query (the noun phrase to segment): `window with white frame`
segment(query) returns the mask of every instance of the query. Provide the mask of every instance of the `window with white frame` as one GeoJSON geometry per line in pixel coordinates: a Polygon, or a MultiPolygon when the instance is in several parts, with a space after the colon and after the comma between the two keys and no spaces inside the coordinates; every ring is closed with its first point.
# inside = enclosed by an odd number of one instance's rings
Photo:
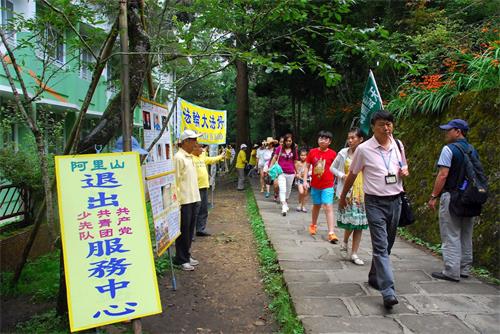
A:
{"type": "Polygon", "coordinates": [[[64,64],[64,39],[62,34],[53,27],[51,25],[47,25],[45,32],[46,44],[46,51],[48,56],[53,59],[60,64],[64,64]]]}
{"type": "Polygon", "coordinates": [[[12,30],[7,26],[10,20],[13,19],[14,15],[14,6],[13,1],[9,0],[0,0],[0,13],[1,11],[0,19],[0,23],[5,32],[10,43],[15,43],[15,32],[12,30]]]}
{"type": "Polygon", "coordinates": [[[90,52],[86,49],[81,49],[81,58],[80,75],[82,79],[89,80],[92,78],[92,74],[94,61],[94,58],[90,52]]]}

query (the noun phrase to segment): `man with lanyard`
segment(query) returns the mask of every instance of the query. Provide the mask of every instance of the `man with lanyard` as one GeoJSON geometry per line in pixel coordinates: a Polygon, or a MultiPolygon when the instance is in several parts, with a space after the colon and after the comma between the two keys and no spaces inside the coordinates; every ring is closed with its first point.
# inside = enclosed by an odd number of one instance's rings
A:
{"type": "MultiPolygon", "coordinates": [[[[449,209],[451,195],[450,192],[454,191],[462,186],[463,180],[459,180],[462,166],[464,163],[464,156],[456,146],[451,143],[459,144],[465,151],[470,145],[465,137],[469,128],[467,122],[461,119],[454,119],[448,123],[439,127],[445,131],[445,140],[448,144],[443,147],[437,164],[439,169],[428,206],[435,211],[437,198],[440,198],[439,211],[439,218],[440,232],[442,243],[442,252],[444,263],[444,268],[442,272],[432,272],[434,278],[456,282],[461,278],[467,278],[472,265],[472,251],[473,217],[459,217],[452,214],[449,209]]],[[[478,157],[477,151],[474,148],[471,153],[478,157]]]]}
{"type": "Polygon", "coordinates": [[[368,284],[382,293],[384,307],[389,308],[398,303],[395,293],[393,272],[389,256],[394,242],[401,211],[401,203],[400,194],[403,190],[402,177],[409,176],[403,146],[400,142],[401,152],[392,136],[394,119],[391,113],[382,110],[373,114],[371,121],[373,136],[365,142],[359,145],[354,154],[339,202],[339,209],[343,210],[347,206],[346,197],[360,170],[363,174],[363,188],[365,195],[365,210],[370,230],[373,252],[372,263],[368,278],[368,284]]]}

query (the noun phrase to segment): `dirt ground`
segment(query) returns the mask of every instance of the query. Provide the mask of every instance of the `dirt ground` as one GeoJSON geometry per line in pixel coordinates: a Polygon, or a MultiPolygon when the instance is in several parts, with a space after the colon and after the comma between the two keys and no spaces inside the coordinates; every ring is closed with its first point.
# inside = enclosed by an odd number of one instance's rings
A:
{"type": "Polygon", "coordinates": [[[163,311],[161,315],[143,318],[143,329],[150,333],[275,333],[278,328],[270,312],[266,306],[269,302],[264,290],[258,270],[258,263],[254,241],[246,213],[246,203],[245,192],[237,192],[235,183],[220,178],[214,196],[214,207],[209,214],[207,230],[213,235],[209,237],[197,237],[192,246],[192,256],[201,262],[194,272],[176,272],[177,284],[177,291],[172,290],[170,273],[159,281],[163,311]]]}
{"type": "MultiPolygon", "coordinates": [[[[159,281],[160,293],[164,313],[142,319],[143,332],[152,334],[177,333],[272,333],[278,330],[276,322],[267,307],[269,300],[264,291],[258,268],[257,254],[253,237],[246,213],[246,193],[237,191],[235,181],[219,178],[214,197],[214,209],[210,210],[207,229],[213,235],[209,237],[197,237],[192,246],[192,256],[201,262],[194,272],[176,271],[177,290],[173,291],[170,271],[159,281]]],[[[54,307],[52,303],[41,305],[32,304],[27,297],[2,301],[0,333],[15,333],[15,324],[25,320],[38,313],[54,307]]],[[[110,333],[121,333],[126,325],[121,324],[117,326],[107,326],[106,330],[110,333]]]]}

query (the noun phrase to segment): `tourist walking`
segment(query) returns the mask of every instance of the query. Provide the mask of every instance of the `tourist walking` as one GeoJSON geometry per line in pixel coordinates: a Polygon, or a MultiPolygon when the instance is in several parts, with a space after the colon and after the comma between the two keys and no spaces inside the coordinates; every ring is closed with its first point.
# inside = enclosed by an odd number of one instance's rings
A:
{"type": "Polygon", "coordinates": [[[245,144],[241,144],[236,163],[236,168],[238,176],[237,190],[244,190],[245,171],[245,167],[247,163],[247,159],[245,149],[246,151],[247,145],[245,144]]]}
{"type": "Polygon", "coordinates": [[[261,184],[264,183],[265,185],[265,198],[268,198],[270,195],[270,187],[273,182],[269,177],[268,173],[269,164],[271,160],[273,155],[274,147],[278,142],[271,137],[267,137],[266,142],[265,149],[262,150],[259,159],[259,169],[261,173],[261,184]]]}
{"type": "MultiPolygon", "coordinates": [[[[296,209],[297,212],[302,212],[307,213],[307,209],[306,207],[308,195],[308,189],[304,186],[304,182],[302,176],[305,170],[306,166],[306,160],[308,153],[307,149],[304,148],[300,150],[299,157],[299,161],[297,162],[296,173],[296,185],[299,193],[298,198],[299,203],[296,209]]],[[[311,175],[312,173],[310,169],[308,172],[308,182],[312,181],[311,180],[311,175]]]]}
{"type": "Polygon", "coordinates": [[[320,131],[318,135],[318,147],[311,150],[306,159],[306,167],[302,176],[304,187],[307,188],[311,187],[311,196],[313,204],[312,211],[312,221],[309,227],[309,234],[316,235],[318,215],[322,206],[326,215],[328,230],[327,240],[332,243],[337,243],[338,239],[334,232],[334,214],[333,210],[334,188],[334,174],[329,170],[336,156],[336,152],[329,148],[333,136],[331,132],[327,131],[320,131]],[[310,184],[308,180],[309,170],[312,169],[312,176],[310,184]]]}
{"type": "Polygon", "coordinates": [[[446,145],[442,148],[437,164],[439,168],[428,205],[431,209],[435,209],[437,200],[439,199],[439,224],[442,243],[441,247],[444,266],[442,272],[433,272],[432,276],[438,279],[459,282],[460,278],[466,278],[470,275],[473,259],[473,246],[472,242],[473,230],[473,217],[464,217],[458,216],[450,210],[451,194],[467,186],[465,177],[465,159],[464,152],[470,151],[473,158],[479,160],[478,154],[474,147],[468,142],[466,137],[469,130],[467,122],[461,119],[455,119],[440,127],[444,132],[446,145]]]}
{"type": "Polygon", "coordinates": [[[283,145],[276,148],[274,152],[274,155],[270,164],[270,169],[276,162],[280,166],[283,172],[277,178],[279,189],[279,200],[282,206],[281,211],[282,215],[285,216],[289,210],[288,202],[291,192],[296,173],[296,165],[298,158],[298,153],[297,146],[293,141],[292,134],[288,133],[283,137],[284,141],[283,145]]]}
{"type": "MultiPolygon", "coordinates": [[[[341,255],[345,260],[348,256],[348,245],[349,239],[352,233],[352,247],[350,259],[355,265],[364,265],[363,261],[358,255],[359,248],[363,230],[368,228],[364,205],[363,179],[362,172],[359,172],[350,191],[346,195],[347,207],[343,210],[337,211],[337,227],[344,229],[343,241],[340,246],[341,255]]],[[[363,142],[364,136],[359,128],[353,128],[348,133],[347,142],[349,146],[339,151],[331,167],[332,172],[336,178],[336,186],[335,193],[337,197],[341,194],[348,171],[357,146],[363,142]]]]}
{"type": "Polygon", "coordinates": [[[365,194],[365,209],[370,231],[372,246],[372,263],[368,277],[368,284],[382,293],[383,303],[386,308],[391,308],[398,303],[394,287],[394,277],[391,262],[389,257],[395,238],[401,211],[401,199],[400,195],[403,191],[402,178],[409,175],[403,146],[400,142],[401,153],[393,137],[394,118],[391,113],[381,110],[372,115],[371,124],[373,135],[370,139],[359,145],[355,151],[339,201],[339,209],[344,210],[347,206],[347,195],[359,173],[363,172],[363,190],[365,194]]]}

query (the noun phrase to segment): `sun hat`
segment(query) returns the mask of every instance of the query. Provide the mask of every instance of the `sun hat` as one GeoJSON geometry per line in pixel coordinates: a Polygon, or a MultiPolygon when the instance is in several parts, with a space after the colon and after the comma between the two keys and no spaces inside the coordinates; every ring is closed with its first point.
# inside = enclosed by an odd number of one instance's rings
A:
{"type": "MultiPolygon", "coordinates": [[[[131,141],[132,151],[138,152],[139,154],[146,155],[148,154],[148,151],[144,150],[139,144],[136,138],[132,136],[131,141]]],[[[123,138],[121,135],[117,140],[115,145],[115,149],[112,150],[112,152],[123,152],[123,138]]]]}
{"type": "Polygon", "coordinates": [[[272,137],[267,137],[267,139],[265,141],[266,144],[277,143],[278,143],[278,141],[272,137]]]}
{"type": "Polygon", "coordinates": [[[247,145],[245,144],[241,144],[240,146],[240,150],[241,149],[247,148],[247,145]]]}
{"type": "Polygon", "coordinates": [[[200,137],[203,134],[199,133],[196,133],[195,131],[188,129],[186,129],[180,136],[180,140],[181,142],[187,139],[192,139],[200,137]]]}

